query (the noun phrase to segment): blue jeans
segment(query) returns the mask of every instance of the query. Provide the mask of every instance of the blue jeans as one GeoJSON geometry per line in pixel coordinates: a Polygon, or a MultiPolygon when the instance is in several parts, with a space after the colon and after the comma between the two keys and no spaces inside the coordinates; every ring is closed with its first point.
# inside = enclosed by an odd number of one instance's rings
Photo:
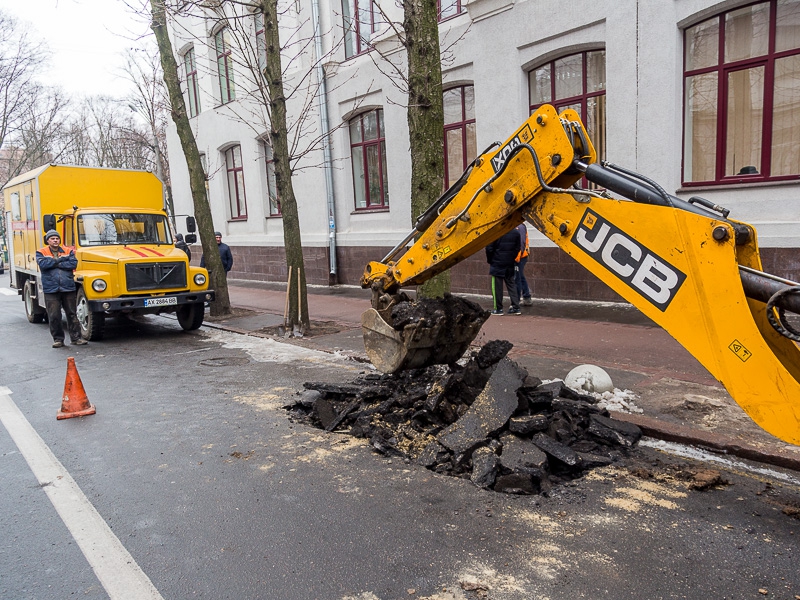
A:
{"type": "Polygon", "coordinates": [[[516,276],[516,286],[519,293],[519,297],[527,299],[531,297],[529,286],[524,273],[524,269],[529,257],[525,257],[519,260],[516,276]]]}

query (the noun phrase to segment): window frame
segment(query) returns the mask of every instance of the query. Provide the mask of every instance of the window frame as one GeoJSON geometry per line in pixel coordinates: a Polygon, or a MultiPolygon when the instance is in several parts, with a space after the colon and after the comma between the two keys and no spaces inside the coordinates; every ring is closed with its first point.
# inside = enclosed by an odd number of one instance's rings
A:
{"type": "Polygon", "coordinates": [[[275,160],[269,140],[262,140],[262,147],[264,154],[266,182],[267,198],[269,218],[278,218],[283,216],[280,198],[277,188],[277,183],[275,180],[275,160]],[[272,181],[275,181],[275,188],[272,187],[272,181]]]}
{"type": "Polygon", "coordinates": [[[220,104],[224,105],[236,100],[235,83],[232,55],[232,50],[226,33],[230,29],[225,25],[214,34],[214,45],[217,67],[218,80],[220,95],[220,104]],[[223,73],[222,66],[224,66],[224,76],[223,73]],[[220,49],[220,41],[221,43],[221,52],[220,49]]]}
{"type": "Polygon", "coordinates": [[[456,8],[456,13],[445,16],[442,15],[442,0],[437,0],[437,18],[440,23],[454,18],[466,12],[466,0],[453,0],[453,4],[455,4],[456,8]]]}
{"type": "MultiPolygon", "coordinates": [[[[593,48],[577,52],[561,55],[528,70],[527,77],[529,100],[529,115],[545,104],[549,104],[555,107],[558,112],[569,106],[580,105],[580,116],[584,124],[588,126],[588,101],[593,98],[605,97],[607,93],[607,78],[605,74],[606,54],[605,48],[593,48]],[[556,98],[556,91],[557,77],[555,76],[556,62],[574,56],[581,56],[581,70],[582,82],[581,94],[569,96],[562,98],[556,98]],[[533,73],[547,65],[550,69],[550,101],[533,104],[531,96],[531,86],[530,79],[533,73]],[[604,73],[602,90],[588,91],[588,54],[602,51],[603,55],[604,73]]],[[[596,140],[590,139],[597,153],[597,161],[605,160],[606,149],[605,144],[607,124],[607,114],[605,101],[603,104],[602,140],[596,140]]],[[[599,187],[582,177],[580,186],[590,189],[595,189],[599,187]]]]}
{"type": "Polygon", "coordinates": [[[354,211],[362,212],[388,210],[389,206],[388,195],[388,174],[384,172],[386,161],[383,108],[375,108],[355,115],[348,120],[348,135],[350,135],[350,153],[353,180],[354,204],[358,196],[356,189],[357,181],[353,148],[361,148],[362,167],[364,175],[363,182],[363,195],[365,203],[363,207],[355,206],[354,211]],[[367,147],[377,147],[377,155],[379,179],[380,203],[372,203],[370,191],[369,166],[367,147]],[[366,141],[364,135],[364,118],[371,113],[375,113],[376,117],[377,137],[366,141]],[[358,119],[361,135],[361,141],[355,143],[350,134],[352,125],[358,119]]]}
{"type": "Polygon", "coordinates": [[[195,51],[194,47],[191,47],[183,53],[183,63],[187,92],[187,99],[188,115],[190,119],[200,114],[200,105],[197,64],[195,51]],[[188,59],[191,55],[191,60],[188,59]]]}
{"type": "MultiPolygon", "coordinates": [[[[449,151],[447,135],[449,131],[461,130],[461,134],[463,166],[461,170],[458,174],[459,178],[471,160],[468,153],[467,126],[471,124],[476,125],[476,118],[466,119],[466,88],[471,87],[473,90],[473,114],[474,112],[474,84],[464,84],[456,86],[450,87],[444,90],[443,94],[453,90],[461,90],[461,120],[448,124],[444,124],[444,179],[445,189],[450,187],[449,161],[448,159],[449,151]]],[[[477,147],[477,130],[475,143],[477,147]]]]}
{"type": "Polygon", "coordinates": [[[247,220],[247,210],[241,145],[235,144],[228,147],[223,151],[226,175],[226,184],[228,192],[228,198],[231,221],[238,221],[247,220]],[[240,165],[236,165],[236,152],[237,148],[240,165]],[[241,194],[239,188],[241,182],[241,194]]]}
{"type": "MultiPolygon", "coordinates": [[[[682,146],[681,179],[683,187],[711,186],[746,183],[797,180],[800,172],[786,175],[772,175],[775,80],[775,65],[778,60],[800,55],[800,46],[787,50],[776,52],[778,0],[766,0],[726,10],[686,27],[683,31],[683,57],[682,146]],[[729,78],[732,73],[764,67],[760,141],[761,145],[759,172],[754,174],[742,174],[726,175],[729,110],[729,78]],[[687,161],[691,161],[691,156],[687,156],[687,146],[691,140],[686,139],[688,120],[687,82],[690,78],[709,74],[716,74],[717,93],[715,123],[716,127],[714,179],[687,180],[687,161]],[[726,61],[725,52],[726,33],[725,20],[727,15],[740,10],[766,4],[769,10],[767,53],[742,59],[726,61]],[[687,69],[689,43],[687,39],[690,29],[707,23],[717,22],[718,45],[716,63],[710,66],[691,69],[687,69]]],[[[800,136],[800,127],[796,133],[800,136]]]]}
{"type": "Polygon", "coordinates": [[[349,59],[369,52],[372,48],[371,40],[374,34],[379,31],[381,22],[380,11],[377,10],[375,0],[342,0],[343,6],[342,14],[344,30],[344,40],[345,58],[349,59]],[[361,28],[361,21],[359,17],[359,2],[369,2],[370,31],[368,37],[363,38],[361,28]],[[353,46],[352,53],[349,47],[348,36],[353,36],[353,41],[351,42],[353,46]],[[349,9],[352,8],[352,13],[348,17],[347,12],[344,8],[345,3],[349,9]]]}

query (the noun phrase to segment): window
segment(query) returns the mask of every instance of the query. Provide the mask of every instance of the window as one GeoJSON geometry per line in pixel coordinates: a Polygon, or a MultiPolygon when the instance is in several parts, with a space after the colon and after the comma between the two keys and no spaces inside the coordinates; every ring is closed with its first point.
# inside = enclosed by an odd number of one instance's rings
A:
{"type": "Polygon", "coordinates": [[[275,172],[275,164],[274,157],[270,143],[266,140],[263,144],[264,150],[267,185],[267,191],[269,206],[269,216],[281,216],[281,205],[278,195],[275,172]]]}
{"type": "Polygon", "coordinates": [[[241,147],[237,145],[225,150],[225,158],[231,219],[234,220],[243,220],[247,218],[246,200],[241,153],[241,147]]]}
{"type": "Polygon", "coordinates": [[[465,0],[437,0],[438,20],[442,21],[462,13],[465,11],[465,0]]]}
{"type": "Polygon", "coordinates": [[[349,123],[356,209],[388,208],[388,193],[385,142],[383,135],[383,109],[376,109],[353,118],[349,123]]]}
{"type": "Polygon", "coordinates": [[[221,104],[225,104],[235,100],[235,94],[233,65],[228,27],[226,27],[215,34],[215,46],[216,50],[221,104]]]}
{"type": "Polygon", "coordinates": [[[443,94],[444,118],[445,183],[448,188],[456,182],[468,165],[477,155],[476,128],[475,121],[474,88],[471,84],[446,90],[443,94]]]}
{"type": "Polygon", "coordinates": [[[264,14],[259,12],[255,14],[254,18],[255,20],[255,30],[257,59],[260,72],[263,73],[266,66],[266,44],[265,33],[264,14]]]}
{"type": "Polygon", "coordinates": [[[188,116],[191,118],[198,115],[200,111],[200,107],[198,89],[198,78],[194,48],[190,48],[184,55],[184,66],[186,79],[188,116]]]}
{"type": "Polygon", "coordinates": [[[800,172],[800,0],[771,0],[722,13],[687,29],[684,33],[684,134],[683,180],[685,184],[732,183],[796,177],[800,172]]]}
{"type": "Polygon", "coordinates": [[[342,0],[345,43],[345,54],[347,58],[366,52],[370,49],[369,41],[378,30],[382,22],[380,12],[372,0],[342,0]]]}
{"type": "Polygon", "coordinates": [[[580,115],[598,155],[598,160],[604,160],[606,153],[606,113],[605,50],[583,52],[557,59],[529,72],[529,92],[531,113],[544,104],[553,104],[559,113],[566,109],[573,109],[580,115]]]}

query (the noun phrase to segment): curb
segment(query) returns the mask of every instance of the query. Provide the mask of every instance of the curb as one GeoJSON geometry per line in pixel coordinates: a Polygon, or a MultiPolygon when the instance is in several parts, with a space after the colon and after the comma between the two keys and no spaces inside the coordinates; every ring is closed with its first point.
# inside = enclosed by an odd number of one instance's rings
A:
{"type": "Polygon", "coordinates": [[[665,441],[697,446],[720,453],[789,469],[800,472],[800,454],[796,454],[784,449],[778,448],[767,450],[727,437],[685,426],[661,421],[655,418],[641,415],[613,412],[612,418],[637,425],[646,436],[665,441]]]}

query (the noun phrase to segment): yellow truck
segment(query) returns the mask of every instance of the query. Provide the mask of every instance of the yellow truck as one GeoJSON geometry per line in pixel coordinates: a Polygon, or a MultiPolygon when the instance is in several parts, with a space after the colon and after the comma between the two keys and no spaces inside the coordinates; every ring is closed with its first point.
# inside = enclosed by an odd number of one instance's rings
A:
{"type": "MultiPolygon", "coordinates": [[[[77,285],[77,311],[83,336],[90,341],[103,338],[105,317],[120,314],[146,314],[175,312],[183,330],[197,329],[203,322],[205,303],[214,300],[214,292],[208,289],[208,274],[205,268],[190,266],[186,253],[175,247],[169,221],[163,206],[162,184],[154,174],[143,171],[48,164],[14,178],[3,187],[11,285],[22,296],[28,320],[34,324],[46,321],[41,280],[35,257],[36,250],[44,245],[43,234],[53,228],[60,233],[63,245],[74,247],[78,265],[74,275],[77,285]]],[[[193,232],[193,219],[187,218],[187,224],[193,232]]]]}

